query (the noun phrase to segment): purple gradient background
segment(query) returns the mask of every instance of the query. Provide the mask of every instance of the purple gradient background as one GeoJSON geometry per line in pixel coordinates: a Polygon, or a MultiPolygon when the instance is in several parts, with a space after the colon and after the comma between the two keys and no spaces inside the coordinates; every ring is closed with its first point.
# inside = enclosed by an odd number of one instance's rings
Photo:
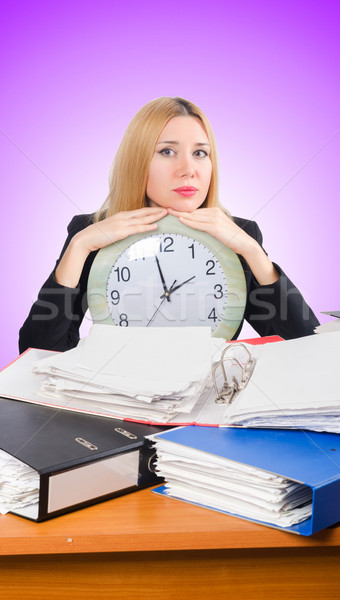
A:
{"type": "Polygon", "coordinates": [[[129,1],[44,1],[1,2],[1,91],[2,105],[0,130],[2,207],[1,298],[1,367],[17,356],[17,334],[40,287],[51,270],[66,237],[66,226],[74,214],[94,211],[107,194],[107,176],[112,159],[129,120],[142,105],[155,97],[180,95],[196,102],[206,113],[213,126],[219,148],[221,201],[236,215],[256,219],[263,232],[265,246],[271,258],[281,265],[300,289],[323,323],[327,318],[319,314],[321,310],[340,309],[338,266],[340,109],[339,38],[340,4],[336,1],[290,0],[280,3],[268,1],[174,1],[168,3],[129,1]]]}

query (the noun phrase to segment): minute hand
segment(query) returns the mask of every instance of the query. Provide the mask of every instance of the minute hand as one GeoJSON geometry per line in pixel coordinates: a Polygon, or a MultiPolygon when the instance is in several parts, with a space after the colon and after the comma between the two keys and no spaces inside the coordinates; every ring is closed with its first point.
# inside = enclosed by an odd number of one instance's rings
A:
{"type": "MultiPolygon", "coordinates": [[[[185,284],[189,282],[195,278],[195,276],[192,276],[192,277],[186,280],[180,284],[179,284],[176,286],[171,288],[168,292],[169,296],[170,295],[175,291],[177,290],[185,284]]],[[[163,294],[159,297],[162,298],[166,296],[166,294],[163,294]]]]}

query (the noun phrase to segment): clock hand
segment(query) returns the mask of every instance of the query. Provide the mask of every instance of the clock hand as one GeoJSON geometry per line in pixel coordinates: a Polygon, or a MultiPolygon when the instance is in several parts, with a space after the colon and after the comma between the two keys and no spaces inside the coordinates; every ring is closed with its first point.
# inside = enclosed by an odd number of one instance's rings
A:
{"type": "MultiPolygon", "coordinates": [[[[163,298],[155,311],[150,319],[146,325],[147,328],[152,321],[159,310],[164,302],[166,297],[164,293],[163,296],[163,298]]],[[[170,293],[177,280],[174,280],[173,284],[172,284],[168,293],[170,293]]]]}
{"type": "Polygon", "coordinates": [[[191,277],[180,284],[174,287],[172,285],[169,291],[168,290],[168,295],[167,297],[166,294],[163,294],[159,297],[164,299],[166,296],[169,301],[170,298],[168,296],[170,296],[173,292],[177,290],[185,284],[189,282],[196,277],[194,276],[191,277]]]}
{"type": "Polygon", "coordinates": [[[155,258],[159,273],[163,287],[164,292],[164,296],[161,296],[166,298],[169,303],[170,301],[169,294],[162,271],[160,265],[159,260],[157,256],[155,256],[155,258]]]}

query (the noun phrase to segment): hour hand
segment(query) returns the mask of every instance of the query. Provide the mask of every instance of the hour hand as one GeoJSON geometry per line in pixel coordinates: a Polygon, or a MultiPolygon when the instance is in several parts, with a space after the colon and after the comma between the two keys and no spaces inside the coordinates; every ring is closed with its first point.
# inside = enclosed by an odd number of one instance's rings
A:
{"type": "Polygon", "coordinates": [[[170,293],[166,285],[165,281],[160,265],[159,260],[157,256],[155,256],[155,258],[159,273],[163,287],[164,293],[161,297],[162,298],[166,298],[169,303],[170,301],[170,297],[169,299],[170,293]]]}
{"type": "Polygon", "coordinates": [[[177,290],[185,284],[189,282],[195,278],[195,276],[192,276],[192,277],[188,279],[174,287],[170,287],[172,288],[168,291],[168,295],[165,294],[165,293],[160,297],[162,298],[167,297],[168,301],[169,300],[169,296],[175,291],[177,290]]]}

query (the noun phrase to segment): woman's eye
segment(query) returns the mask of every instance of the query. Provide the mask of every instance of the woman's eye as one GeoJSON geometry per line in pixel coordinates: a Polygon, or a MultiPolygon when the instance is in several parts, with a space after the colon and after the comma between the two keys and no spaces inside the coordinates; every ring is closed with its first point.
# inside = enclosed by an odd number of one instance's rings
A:
{"type": "Polygon", "coordinates": [[[198,158],[202,158],[209,155],[208,154],[206,151],[202,150],[198,150],[196,151],[195,151],[194,155],[200,157],[198,158]]]}
{"type": "Polygon", "coordinates": [[[168,148],[165,148],[161,150],[160,153],[161,154],[165,156],[173,156],[174,152],[172,149],[168,148]]]}

